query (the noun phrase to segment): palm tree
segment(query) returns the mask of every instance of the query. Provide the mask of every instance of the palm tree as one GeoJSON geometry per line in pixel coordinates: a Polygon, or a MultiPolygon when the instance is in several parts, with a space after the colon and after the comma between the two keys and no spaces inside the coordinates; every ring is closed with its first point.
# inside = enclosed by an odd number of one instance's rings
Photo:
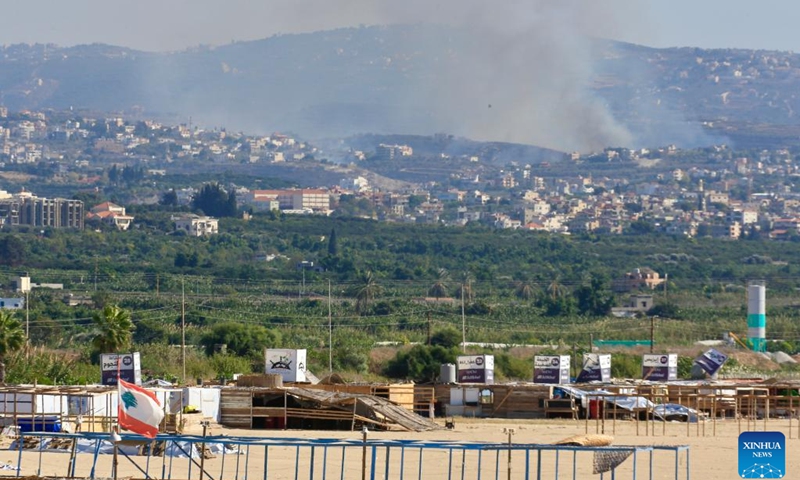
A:
{"type": "Polygon", "coordinates": [[[474,290],[472,286],[474,279],[469,271],[465,271],[461,273],[461,283],[458,288],[456,294],[459,299],[463,298],[466,303],[472,303],[474,295],[474,290]]]}
{"type": "Polygon", "coordinates": [[[351,287],[351,293],[356,299],[356,312],[360,315],[367,312],[371,303],[380,293],[382,289],[377,283],[372,271],[366,271],[360,276],[359,283],[351,287]]]}
{"type": "Polygon", "coordinates": [[[4,310],[0,312],[0,383],[5,383],[5,378],[6,372],[5,367],[5,362],[6,356],[19,350],[25,345],[26,341],[25,333],[21,323],[11,313],[4,310]]]}
{"type": "Polygon", "coordinates": [[[132,342],[132,333],[135,327],[132,322],[130,313],[116,305],[107,305],[100,311],[96,312],[93,316],[93,320],[97,328],[96,334],[92,340],[95,349],[100,353],[118,353],[129,348],[132,342]]]}
{"type": "Polygon", "coordinates": [[[523,300],[529,300],[534,296],[534,291],[532,287],[529,282],[525,281],[518,281],[515,285],[515,295],[519,298],[523,300]]]}
{"type": "Polygon", "coordinates": [[[449,279],[449,274],[447,270],[443,268],[440,268],[437,273],[437,278],[433,285],[429,288],[428,295],[436,298],[437,300],[443,297],[447,297],[447,283],[449,279]]]}
{"type": "Polygon", "coordinates": [[[548,287],[548,292],[553,300],[563,297],[566,293],[565,287],[559,283],[559,277],[555,277],[548,287]]]}

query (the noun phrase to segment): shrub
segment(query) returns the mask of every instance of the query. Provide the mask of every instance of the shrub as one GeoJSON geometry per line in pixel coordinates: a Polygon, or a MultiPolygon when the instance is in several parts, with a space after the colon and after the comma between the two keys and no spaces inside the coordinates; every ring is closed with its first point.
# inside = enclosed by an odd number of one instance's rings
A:
{"type": "Polygon", "coordinates": [[[533,370],[533,362],[532,358],[521,358],[515,357],[507,353],[495,354],[495,375],[503,379],[528,381],[532,378],[533,370]]]}
{"type": "Polygon", "coordinates": [[[418,382],[433,382],[439,375],[441,364],[455,363],[459,351],[455,348],[447,348],[440,346],[415,345],[410,350],[398,352],[394,359],[389,361],[384,371],[385,375],[392,378],[411,380],[418,382]]]}
{"type": "Polygon", "coordinates": [[[462,339],[462,333],[451,327],[447,327],[434,333],[431,337],[431,345],[443,347],[447,349],[460,346],[462,339]]]}

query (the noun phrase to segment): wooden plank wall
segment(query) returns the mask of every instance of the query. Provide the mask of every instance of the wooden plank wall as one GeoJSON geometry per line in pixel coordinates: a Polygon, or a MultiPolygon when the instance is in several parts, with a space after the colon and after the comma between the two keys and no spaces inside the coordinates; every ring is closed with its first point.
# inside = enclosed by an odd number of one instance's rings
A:
{"type": "Polygon", "coordinates": [[[253,409],[252,404],[252,390],[236,389],[222,389],[220,399],[220,424],[232,428],[252,428],[253,409]]]}
{"type": "Polygon", "coordinates": [[[413,411],[422,416],[427,418],[431,416],[432,408],[437,400],[435,387],[429,386],[415,386],[414,391],[414,406],[413,411]]]}
{"type": "Polygon", "coordinates": [[[505,418],[545,418],[544,400],[552,398],[552,387],[547,385],[491,385],[486,387],[492,390],[493,398],[491,409],[484,407],[484,415],[505,418]]]}

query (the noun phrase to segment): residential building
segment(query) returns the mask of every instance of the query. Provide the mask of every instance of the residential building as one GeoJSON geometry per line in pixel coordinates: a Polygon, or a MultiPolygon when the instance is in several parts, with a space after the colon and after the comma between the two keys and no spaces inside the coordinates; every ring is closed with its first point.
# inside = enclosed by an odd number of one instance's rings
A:
{"type": "MultiPolygon", "coordinates": [[[[292,189],[290,190],[252,190],[245,197],[245,202],[252,205],[256,206],[260,205],[265,206],[267,202],[277,201],[279,210],[297,210],[310,209],[314,211],[326,212],[330,210],[331,202],[330,192],[319,189],[292,189]]],[[[269,203],[269,208],[259,208],[262,210],[272,210],[275,204],[269,203]]]]}
{"type": "Polygon", "coordinates": [[[727,193],[719,192],[710,192],[707,196],[707,201],[709,205],[714,203],[726,205],[729,203],[729,196],[727,193]]]}
{"type": "Polygon", "coordinates": [[[754,224],[758,222],[758,211],[754,210],[745,210],[737,209],[728,212],[726,217],[726,221],[730,223],[737,222],[743,225],[754,224]]]}
{"type": "Polygon", "coordinates": [[[35,196],[29,192],[21,192],[10,197],[0,198],[0,224],[7,225],[25,225],[39,227],[66,228],[75,228],[82,229],[84,225],[84,207],[82,201],[69,199],[57,198],[50,199],[35,196]]]}
{"type": "Polygon", "coordinates": [[[25,307],[25,298],[0,298],[0,309],[4,309],[15,310],[21,309],[25,307]]]}
{"type": "Polygon", "coordinates": [[[126,215],[125,207],[120,206],[110,202],[104,202],[94,207],[93,207],[87,215],[87,220],[96,219],[100,220],[103,223],[113,226],[120,230],[128,230],[133,221],[134,217],[126,215]]]}
{"type": "Polygon", "coordinates": [[[622,307],[614,307],[611,312],[614,317],[627,317],[629,318],[644,314],[654,306],[653,295],[640,294],[638,295],[631,295],[627,302],[622,307]]]}
{"type": "Polygon", "coordinates": [[[194,214],[176,218],[173,218],[176,231],[184,231],[187,235],[196,237],[212,235],[218,233],[218,219],[210,217],[194,215],[194,214]]]}
{"type": "Polygon", "coordinates": [[[593,216],[589,215],[579,215],[568,222],[568,230],[573,233],[586,233],[595,231],[600,228],[600,221],[593,216]]]}
{"type": "Polygon", "coordinates": [[[647,267],[642,267],[626,273],[621,277],[612,282],[613,291],[622,292],[640,289],[654,289],[666,281],[660,277],[659,273],[647,267]]]}
{"type": "Polygon", "coordinates": [[[737,239],[741,237],[742,233],[742,225],[737,222],[733,222],[722,225],[710,225],[710,233],[712,237],[718,238],[722,238],[737,239]]]}
{"type": "Polygon", "coordinates": [[[379,159],[386,160],[392,160],[399,157],[408,157],[413,155],[413,151],[412,147],[405,145],[393,145],[381,144],[376,148],[376,152],[375,156],[379,159]]]}

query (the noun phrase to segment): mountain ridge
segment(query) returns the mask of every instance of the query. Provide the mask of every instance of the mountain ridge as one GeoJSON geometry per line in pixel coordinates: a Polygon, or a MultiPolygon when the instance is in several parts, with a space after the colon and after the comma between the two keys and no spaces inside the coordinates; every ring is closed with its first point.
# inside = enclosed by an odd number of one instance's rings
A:
{"type": "Polygon", "coordinates": [[[489,140],[518,142],[527,129],[542,133],[523,142],[568,151],[558,140],[563,128],[550,128],[549,119],[562,108],[576,110],[559,120],[564,123],[586,122],[570,134],[603,137],[590,129],[609,121],[633,132],[636,144],[694,146],[726,140],[711,129],[715,124],[800,126],[800,76],[800,56],[791,52],[737,49],[657,48],[607,40],[593,40],[587,60],[567,60],[564,55],[549,62],[571,61],[577,68],[591,68],[583,82],[559,91],[562,75],[549,78],[520,57],[511,57],[507,64],[480,65],[488,56],[473,53],[478,42],[466,30],[421,25],[342,28],[305,34],[282,34],[262,39],[215,46],[201,46],[177,52],[157,53],[100,44],[61,47],[19,44],[0,47],[0,103],[12,109],[68,108],[72,106],[103,111],[132,111],[194,119],[198,123],[252,132],[293,131],[311,138],[369,133],[426,135],[443,132],[489,140]],[[530,91],[537,101],[522,105],[513,104],[530,91]],[[608,117],[583,115],[595,108],[608,111],[608,117]],[[501,138],[505,128],[517,130],[517,137],[501,138]],[[496,95],[509,85],[516,89],[505,97],[496,95]],[[503,79],[521,71],[519,83],[503,79]],[[529,117],[530,110],[542,109],[538,118],[529,117]]]}

